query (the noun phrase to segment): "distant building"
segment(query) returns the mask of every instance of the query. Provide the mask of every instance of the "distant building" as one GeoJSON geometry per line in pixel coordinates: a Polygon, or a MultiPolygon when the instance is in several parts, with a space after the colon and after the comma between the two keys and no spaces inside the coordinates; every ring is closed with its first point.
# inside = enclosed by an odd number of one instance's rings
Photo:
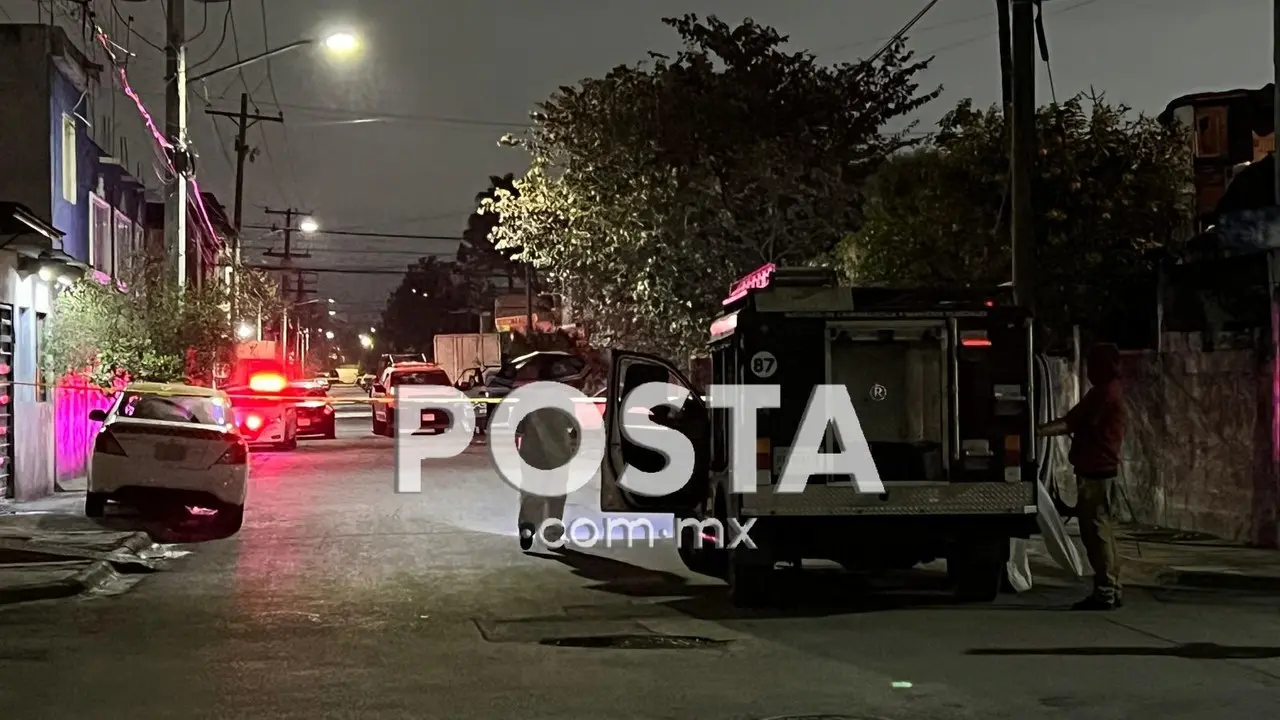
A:
{"type": "Polygon", "coordinates": [[[1269,84],[1259,89],[1241,89],[1185,95],[1170,102],[1159,118],[1163,123],[1178,122],[1187,128],[1195,180],[1197,231],[1202,231],[1216,221],[1217,208],[1229,185],[1244,168],[1269,156],[1275,149],[1274,116],[1274,86],[1269,84]]]}

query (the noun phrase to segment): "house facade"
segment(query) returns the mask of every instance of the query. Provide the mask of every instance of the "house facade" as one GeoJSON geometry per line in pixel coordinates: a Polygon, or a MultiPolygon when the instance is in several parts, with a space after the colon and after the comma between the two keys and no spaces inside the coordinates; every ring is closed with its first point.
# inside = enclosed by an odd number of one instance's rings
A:
{"type": "Polygon", "coordinates": [[[83,409],[102,399],[81,400],[87,389],[68,394],[51,392],[42,365],[41,342],[57,291],[87,271],[116,277],[145,240],[141,220],[145,205],[144,185],[91,138],[92,97],[103,68],[90,61],[61,28],[37,24],[0,24],[0,157],[5,159],[0,177],[0,223],[32,229],[0,253],[0,385],[12,391],[0,396],[0,431],[5,431],[4,452],[0,461],[13,471],[4,473],[4,495],[21,501],[53,492],[56,478],[82,474],[89,438],[83,409]],[[48,232],[35,232],[37,224],[48,232]]]}

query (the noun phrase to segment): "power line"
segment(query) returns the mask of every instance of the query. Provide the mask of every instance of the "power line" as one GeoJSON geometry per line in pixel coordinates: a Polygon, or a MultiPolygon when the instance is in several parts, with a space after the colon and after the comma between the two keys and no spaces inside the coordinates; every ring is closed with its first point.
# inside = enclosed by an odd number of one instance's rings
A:
{"type": "MultiPolygon", "coordinates": [[[[317,248],[308,246],[303,250],[308,253],[357,254],[382,255],[398,255],[426,257],[430,256],[443,257],[454,256],[455,252],[435,251],[401,250],[387,250],[363,248],[342,249],[338,248],[317,248]]],[[[242,246],[246,251],[266,251],[273,250],[275,246],[242,246]]]]}
{"type": "MultiPolygon", "coordinates": [[[[228,31],[230,23],[231,13],[231,2],[227,1],[227,9],[223,17],[221,34],[218,43],[205,60],[196,63],[189,68],[189,72],[206,64],[214,59],[224,46],[228,37],[228,31]]],[[[209,4],[205,2],[205,20],[207,26],[209,4]]],[[[203,28],[196,37],[204,33],[203,28]]]]}
{"type": "Polygon", "coordinates": [[[128,32],[145,44],[161,53],[166,52],[164,47],[148,39],[133,27],[134,19],[132,15],[126,17],[122,14],[117,5],[116,0],[112,0],[110,4],[113,12],[119,20],[124,22],[128,32]]]}
{"type": "MultiPolygon", "coordinates": [[[[303,200],[294,157],[289,136],[288,125],[282,121],[281,126],[286,162],[293,187],[297,195],[294,199],[299,201],[303,200]]],[[[269,57],[264,60],[267,83],[273,101],[279,111],[279,100],[272,72],[272,62],[269,57]]],[[[259,0],[263,37],[264,51],[270,51],[266,0],[259,0]]]]}
{"type": "Polygon", "coordinates": [[[886,52],[897,43],[931,10],[936,6],[939,0],[930,0],[923,8],[896,33],[888,39],[880,49],[869,58],[862,63],[868,65],[879,59],[886,52]]]}
{"type": "Polygon", "coordinates": [[[388,112],[376,109],[363,109],[315,106],[292,103],[276,103],[277,107],[296,110],[304,113],[355,116],[363,120],[393,120],[417,122],[432,122],[446,124],[522,129],[529,128],[533,121],[523,122],[503,121],[464,117],[396,112],[388,112]]]}
{"type": "MultiPolygon", "coordinates": [[[[936,23],[918,28],[919,32],[928,32],[954,26],[974,23],[980,21],[988,21],[992,16],[991,12],[985,14],[936,23]]],[[[894,36],[884,36],[880,37],[865,39],[817,51],[815,54],[824,54],[838,52],[873,45],[879,45],[891,39],[894,36]]]]}
{"type": "MultiPolygon", "coordinates": [[[[403,234],[351,231],[325,230],[321,229],[311,234],[353,237],[360,237],[394,239],[453,241],[460,242],[465,239],[460,236],[451,236],[420,234],[403,234]]],[[[246,224],[246,228],[265,230],[280,230],[281,228],[271,226],[246,224]]]]}
{"type": "MultiPolygon", "coordinates": [[[[925,55],[935,55],[965,46],[997,35],[997,32],[987,32],[955,42],[950,43],[926,52],[925,55]]],[[[1048,16],[1057,16],[1094,4],[1100,0],[1079,0],[1078,2],[1051,13],[1047,13],[1048,16]]]]}

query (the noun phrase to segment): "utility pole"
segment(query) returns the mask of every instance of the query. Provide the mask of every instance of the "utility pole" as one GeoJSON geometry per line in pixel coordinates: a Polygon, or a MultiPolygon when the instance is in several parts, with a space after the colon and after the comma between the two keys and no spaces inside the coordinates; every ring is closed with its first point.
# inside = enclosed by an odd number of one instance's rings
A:
{"type": "Polygon", "coordinates": [[[1276,0],[1273,7],[1273,150],[1272,154],[1274,191],[1273,196],[1275,204],[1280,206],[1280,142],[1274,142],[1280,138],[1280,0],[1276,0]]]}
{"type": "Polygon", "coordinates": [[[232,238],[231,266],[228,268],[227,279],[230,292],[231,316],[233,323],[238,321],[238,274],[240,267],[240,249],[243,224],[243,200],[244,180],[246,161],[252,161],[254,153],[247,145],[247,131],[258,122],[283,122],[283,115],[269,116],[249,113],[249,93],[241,93],[239,113],[210,109],[206,109],[206,114],[231,118],[236,122],[238,130],[235,145],[237,159],[236,166],[235,188],[233,202],[233,225],[235,234],[232,238]]]}
{"type": "Polygon", "coordinates": [[[1036,291],[1034,245],[1035,225],[1033,215],[1032,181],[1035,159],[1036,104],[1035,99],[1035,28],[1033,0],[1012,0],[1011,22],[1012,74],[1011,173],[1013,286],[1015,303],[1034,312],[1036,291]]]}
{"type": "Polygon", "coordinates": [[[176,264],[176,276],[179,288],[185,288],[187,281],[187,174],[189,170],[189,158],[186,151],[187,97],[185,30],[185,0],[166,0],[167,10],[166,76],[167,80],[165,98],[165,136],[171,146],[170,155],[175,174],[171,186],[165,191],[164,235],[171,268],[176,264]]]}
{"type": "MultiPolygon", "coordinates": [[[[284,249],[282,253],[266,252],[265,256],[282,258],[280,268],[285,271],[281,276],[282,288],[282,297],[287,300],[289,296],[289,271],[293,258],[297,257],[301,258],[310,257],[308,253],[297,253],[293,251],[292,242],[295,219],[309,214],[290,208],[283,210],[274,210],[267,208],[264,212],[269,215],[279,215],[285,218],[283,230],[284,236],[284,249]]],[[[281,313],[281,335],[280,340],[282,356],[287,364],[289,352],[289,315],[287,301],[285,306],[281,313]]],[[[298,280],[301,286],[301,277],[299,273],[298,280]]]]}

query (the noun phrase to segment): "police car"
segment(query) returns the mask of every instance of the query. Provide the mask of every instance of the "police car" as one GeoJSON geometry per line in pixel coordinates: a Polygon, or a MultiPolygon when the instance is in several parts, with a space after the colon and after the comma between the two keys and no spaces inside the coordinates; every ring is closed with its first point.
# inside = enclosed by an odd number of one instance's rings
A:
{"type": "MultiPolygon", "coordinates": [[[[750,473],[755,492],[734,492],[732,420],[728,410],[708,408],[676,363],[653,355],[613,351],[604,413],[609,446],[602,468],[601,511],[674,513],[681,522],[680,556],[691,570],[728,580],[733,601],[746,606],[766,602],[777,588],[771,574],[779,562],[798,567],[807,559],[834,561],[855,572],[878,572],[945,559],[958,595],[966,601],[990,601],[999,594],[1011,538],[1036,532],[1036,450],[1034,442],[1032,324],[1030,317],[995,294],[840,287],[830,271],[765,267],[737,283],[724,302],[724,313],[711,324],[710,351],[715,385],[779,385],[780,406],[759,410],[750,473]],[[779,492],[779,483],[816,386],[845,386],[884,489],[878,493],[862,493],[850,475],[810,474],[800,493],[779,492]],[[672,495],[653,497],[628,491],[617,482],[627,465],[651,472],[663,468],[666,457],[621,430],[620,411],[631,390],[652,381],[681,384],[692,392],[682,407],[664,413],[661,423],[688,436],[697,460],[690,482],[672,495]],[[709,530],[734,528],[748,525],[755,548],[700,542],[709,530]]],[[[837,453],[852,446],[828,425],[820,452],[837,453]]]]}
{"type": "Polygon", "coordinates": [[[255,373],[250,377],[246,385],[230,387],[224,389],[231,400],[236,428],[251,447],[270,447],[287,450],[296,449],[298,444],[298,416],[297,399],[283,374],[273,371],[255,373]]]}
{"type": "MultiPolygon", "coordinates": [[[[397,411],[396,395],[399,388],[406,386],[437,386],[452,387],[448,374],[437,365],[420,361],[398,362],[394,361],[384,369],[378,381],[373,384],[370,396],[372,400],[372,430],[374,434],[393,437],[397,427],[397,411]]],[[[442,432],[450,427],[453,421],[452,413],[436,408],[425,408],[417,411],[420,415],[417,429],[429,432],[442,432]]]]}

